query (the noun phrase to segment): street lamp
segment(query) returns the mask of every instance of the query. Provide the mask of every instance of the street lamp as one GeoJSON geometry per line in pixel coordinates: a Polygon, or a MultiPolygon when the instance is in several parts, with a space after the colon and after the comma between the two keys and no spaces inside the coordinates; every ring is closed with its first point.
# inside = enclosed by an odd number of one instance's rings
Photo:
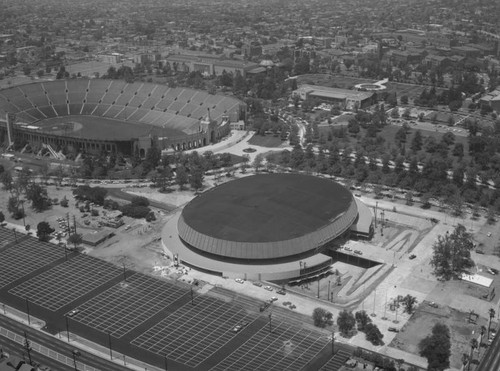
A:
{"type": "Polygon", "coordinates": [[[77,350],[73,350],[72,353],[74,363],[74,367],[75,371],[78,371],[76,360],[76,358],[81,356],[81,353],[77,350]]]}

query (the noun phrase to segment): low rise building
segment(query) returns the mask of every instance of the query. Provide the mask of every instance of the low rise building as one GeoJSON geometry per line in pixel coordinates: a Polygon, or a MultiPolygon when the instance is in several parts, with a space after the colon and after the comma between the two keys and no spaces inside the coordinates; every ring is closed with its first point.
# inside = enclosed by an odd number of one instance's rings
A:
{"type": "Polygon", "coordinates": [[[301,85],[298,89],[293,92],[293,95],[298,97],[303,100],[310,98],[316,98],[322,102],[325,102],[339,105],[344,109],[352,110],[356,108],[363,108],[372,104],[373,92],[366,92],[343,89],[326,87],[313,85],[301,85]]]}

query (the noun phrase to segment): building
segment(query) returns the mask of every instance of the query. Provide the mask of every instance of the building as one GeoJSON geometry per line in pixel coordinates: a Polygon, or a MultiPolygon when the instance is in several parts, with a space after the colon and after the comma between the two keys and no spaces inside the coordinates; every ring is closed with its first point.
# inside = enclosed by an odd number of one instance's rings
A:
{"type": "Polygon", "coordinates": [[[222,75],[223,72],[235,74],[239,73],[245,77],[247,72],[259,67],[258,64],[251,62],[239,60],[227,59],[222,56],[208,55],[194,55],[174,54],[168,56],[165,61],[173,70],[180,70],[184,72],[198,71],[203,74],[210,75],[215,75],[217,76],[222,75]]]}
{"type": "Polygon", "coordinates": [[[39,48],[35,46],[27,46],[25,47],[17,48],[16,51],[16,59],[20,62],[25,62],[29,63],[34,62],[39,59],[39,48]]]}
{"type": "Polygon", "coordinates": [[[495,111],[500,112],[500,90],[498,89],[497,89],[493,91],[486,94],[482,97],[480,99],[480,103],[482,106],[486,106],[490,107],[495,111]]]}
{"type": "Polygon", "coordinates": [[[105,54],[101,55],[101,61],[105,63],[112,64],[118,64],[122,62],[122,55],[119,53],[113,53],[109,54],[105,54]]]}
{"type": "Polygon", "coordinates": [[[295,96],[299,96],[301,100],[305,100],[309,98],[316,98],[320,101],[339,105],[344,109],[348,109],[363,108],[371,105],[372,103],[373,92],[366,92],[335,88],[325,87],[313,85],[302,85],[292,93],[295,96]]]}
{"type": "Polygon", "coordinates": [[[261,45],[255,44],[251,43],[253,44],[247,44],[242,46],[242,51],[245,57],[248,58],[257,57],[263,54],[263,50],[261,45]]]}
{"type": "Polygon", "coordinates": [[[168,222],[162,233],[162,240],[165,252],[176,261],[202,271],[227,277],[261,280],[277,280],[302,279],[329,272],[336,239],[341,236],[347,236],[352,231],[369,237],[373,230],[370,210],[366,207],[359,209],[358,202],[347,189],[331,180],[301,174],[261,174],[234,180],[205,192],[194,199],[168,222]],[[352,230],[354,224],[358,226],[356,230],[352,230]]]}
{"type": "Polygon", "coordinates": [[[95,247],[102,243],[106,240],[113,237],[115,235],[114,232],[105,229],[105,230],[100,231],[93,233],[89,233],[82,236],[82,240],[83,244],[84,244],[95,247]]]}

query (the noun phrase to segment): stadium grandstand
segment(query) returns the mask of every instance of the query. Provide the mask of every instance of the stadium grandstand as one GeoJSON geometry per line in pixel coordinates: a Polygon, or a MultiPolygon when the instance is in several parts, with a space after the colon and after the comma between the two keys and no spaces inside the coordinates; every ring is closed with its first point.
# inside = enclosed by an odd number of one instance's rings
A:
{"type": "Polygon", "coordinates": [[[33,147],[50,146],[56,151],[66,151],[96,153],[104,151],[121,153],[129,156],[137,151],[142,158],[154,142],[164,150],[180,151],[204,146],[216,142],[229,133],[233,123],[240,127],[246,112],[246,105],[237,99],[181,87],[171,88],[166,86],[139,82],[129,83],[119,80],[85,79],[60,80],[16,86],[0,90],[0,139],[6,146],[21,148],[28,144],[33,147]]]}

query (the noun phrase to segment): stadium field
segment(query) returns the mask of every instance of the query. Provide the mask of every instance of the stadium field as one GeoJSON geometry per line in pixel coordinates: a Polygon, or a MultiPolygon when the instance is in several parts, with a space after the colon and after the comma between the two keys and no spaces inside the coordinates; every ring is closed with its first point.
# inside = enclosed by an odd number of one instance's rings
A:
{"type": "Polygon", "coordinates": [[[78,116],[69,116],[49,118],[38,122],[32,126],[38,126],[42,132],[62,136],[93,139],[123,140],[127,140],[131,138],[152,135],[175,137],[185,135],[181,131],[166,127],[164,128],[143,123],[131,123],[109,118],[90,116],[76,115],[78,116]]]}

